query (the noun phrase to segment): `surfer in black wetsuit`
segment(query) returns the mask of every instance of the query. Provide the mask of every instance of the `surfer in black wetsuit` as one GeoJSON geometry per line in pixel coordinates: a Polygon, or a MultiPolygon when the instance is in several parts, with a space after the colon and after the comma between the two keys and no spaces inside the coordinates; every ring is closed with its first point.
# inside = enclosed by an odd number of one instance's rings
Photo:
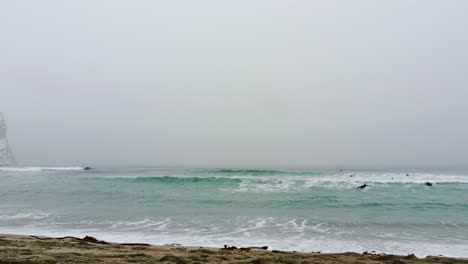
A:
{"type": "Polygon", "coordinates": [[[432,186],[432,183],[428,182],[426,182],[425,185],[428,186],[432,186]]]}
{"type": "Polygon", "coordinates": [[[356,188],[363,189],[369,186],[370,185],[364,184],[356,188]]]}

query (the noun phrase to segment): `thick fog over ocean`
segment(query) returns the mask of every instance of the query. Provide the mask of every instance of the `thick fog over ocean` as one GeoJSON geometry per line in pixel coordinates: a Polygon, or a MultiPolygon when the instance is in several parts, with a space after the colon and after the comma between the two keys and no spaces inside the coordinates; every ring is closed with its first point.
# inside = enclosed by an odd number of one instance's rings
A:
{"type": "Polygon", "coordinates": [[[468,38],[466,33],[468,1],[454,1],[352,1],[161,1],[87,1],[67,2],[47,1],[5,1],[0,10],[0,108],[8,123],[10,145],[21,165],[146,165],[235,167],[308,166],[370,168],[383,167],[455,167],[465,165],[468,153],[468,38]]]}

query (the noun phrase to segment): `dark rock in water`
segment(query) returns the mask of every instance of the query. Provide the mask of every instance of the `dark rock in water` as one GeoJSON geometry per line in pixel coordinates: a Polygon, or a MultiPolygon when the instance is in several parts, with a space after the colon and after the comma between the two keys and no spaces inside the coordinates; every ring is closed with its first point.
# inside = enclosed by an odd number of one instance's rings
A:
{"type": "Polygon", "coordinates": [[[92,170],[92,167],[84,167],[83,170],[92,170]]]}
{"type": "Polygon", "coordinates": [[[428,186],[432,186],[432,183],[428,182],[426,182],[425,185],[428,186]]]}

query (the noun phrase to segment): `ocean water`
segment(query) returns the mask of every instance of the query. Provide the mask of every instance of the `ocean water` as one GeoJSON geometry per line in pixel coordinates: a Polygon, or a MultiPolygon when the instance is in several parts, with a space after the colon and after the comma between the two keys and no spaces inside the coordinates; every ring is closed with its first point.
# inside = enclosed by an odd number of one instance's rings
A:
{"type": "Polygon", "coordinates": [[[371,251],[400,254],[414,253],[418,256],[437,255],[468,257],[468,172],[428,171],[411,171],[407,177],[405,171],[375,171],[365,170],[343,171],[224,169],[178,169],[156,168],[110,169],[99,168],[86,172],[79,167],[30,167],[16,168],[0,167],[0,233],[58,236],[72,235],[77,236],[91,235],[104,240],[119,242],[147,242],[155,244],[167,244],[176,243],[189,246],[206,246],[221,247],[225,244],[240,246],[268,246],[272,249],[304,251],[341,252],[351,251],[356,252],[371,251]],[[365,183],[371,185],[363,190],[355,188],[365,183]],[[424,186],[427,181],[432,182],[434,186],[424,186]]]}

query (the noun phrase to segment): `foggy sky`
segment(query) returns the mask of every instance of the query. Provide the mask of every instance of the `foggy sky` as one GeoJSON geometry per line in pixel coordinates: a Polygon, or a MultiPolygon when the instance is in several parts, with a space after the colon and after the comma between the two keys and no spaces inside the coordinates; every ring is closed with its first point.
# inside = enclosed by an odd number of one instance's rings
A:
{"type": "Polygon", "coordinates": [[[0,5],[0,108],[7,120],[10,144],[20,165],[121,165],[254,166],[333,166],[339,167],[464,166],[468,160],[468,1],[397,0],[387,1],[279,1],[275,0],[207,1],[126,1],[106,0],[105,1],[2,1],[0,5]]]}

